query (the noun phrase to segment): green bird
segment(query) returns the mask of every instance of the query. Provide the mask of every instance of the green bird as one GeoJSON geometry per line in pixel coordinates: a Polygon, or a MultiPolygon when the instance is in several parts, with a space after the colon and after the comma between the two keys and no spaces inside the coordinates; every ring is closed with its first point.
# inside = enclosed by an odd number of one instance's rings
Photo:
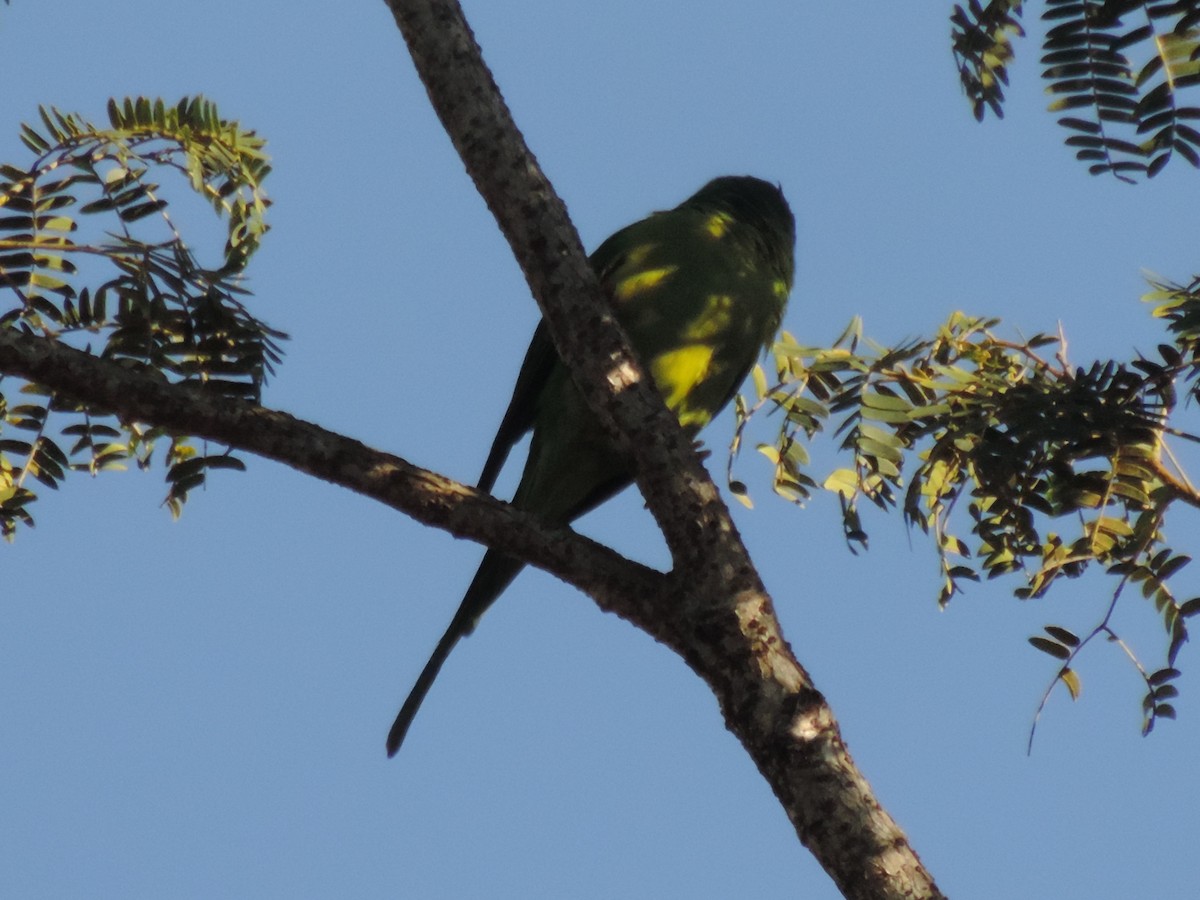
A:
{"type": "MultiPolygon", "coordinates": [[[[795,231],[794,219],[780,188],[751,176],[717,177],[674,209],[658,212],[613,234],[589,257],[638,358],[685,429],[694,436],[731,400],[764,346],[769,345],[779,327],[793,279],[795,231]]],[[[513,393],[479,480],[479,490],[490,491],[512,447],[528,430],[533,432],[528,458],[512,504],[537,515],[549,525],[565,525],[615,495],[634,480],[630,462],[613,447],[556,353],[543,322],[536,328],[513,393]]],[[[488,550],[456,613],[409,694],[387,737],[388,756],[396,754],[419,708],[449,653],[518,574],[524,563],[496,550],[488,550]]]]}

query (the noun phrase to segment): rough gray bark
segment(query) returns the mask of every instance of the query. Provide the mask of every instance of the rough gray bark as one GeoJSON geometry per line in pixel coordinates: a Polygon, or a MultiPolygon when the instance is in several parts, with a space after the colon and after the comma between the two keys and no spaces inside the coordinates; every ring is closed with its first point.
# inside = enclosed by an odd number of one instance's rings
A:
{"type": "Polygon", "coordinates": [[[675,566],[660,597],[659,622],[649,632],[678,651],[717,694],[727,721],[774,789],[801,837],[845,894],[852,898],[941,897],[940,892],[849,756],[832,713],[783,638],[772,605],[716,489],[687,439],[641,372],[603,301],[572,224],[511,118],[456,0],[387,0],[436,112],[519,261],[558,348],[601,421],[621,440],[637,464],[639,486],[667,541],[675,566]]]}
{"type": "Polygon", "coordinates": [[[254,453],[362,494],[406,514],[426,525],[518,555],[594,596],[604,608],[640,625],[648,616],[639,599],[654,595],[664,576],[566,528],[548,528],[532,516],[464,484],[285,413],[242,400],[207,393],[187,385],[171,384],[161,377],[15,330],[0,329],[0,373],[20,377],[113,413],[122,421],[150,423],[254,453]]]}

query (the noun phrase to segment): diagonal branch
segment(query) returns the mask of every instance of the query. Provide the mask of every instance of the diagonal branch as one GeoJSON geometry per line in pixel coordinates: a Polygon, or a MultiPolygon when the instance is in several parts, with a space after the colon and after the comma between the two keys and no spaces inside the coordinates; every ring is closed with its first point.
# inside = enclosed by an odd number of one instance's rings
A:
{"type": "Polygon", "coordinates": [[[53,341],[10,329],[0,329],[0,373],[21,377],[113,413],[122,420],[151,423],[260,455],[369,497],[426,524],[516,555],[587,592],[607,611],[620,615],[659,639],[674,642],[670,630],[654,624],[662,619],[651,602],[664,588],[664,576],[566,528],[547,528],[535,517],[461,483],[287,414],[234,398],[210,394],[185,385],[172,384],[156,374],[100,358],[53,341]]]}
{"type": "Polygon", "coordinates": [[[776,793],[800,837],[848,898],[938,898],[942,895],[849,756],[832,713],[783,638],[770,599],[718,493],[688,439],[637,364],[604,299],[565,211],[513,121],[456,0],[387,0],[435,110],[521,266],[557,348],[599,421],[630,455],[637,471],[637,482],[666,539],[675,566],[657,612],[661,620],[677,621],[679,642],[667,641],[714,690],[729,727],[738,737],[776,793]]]}

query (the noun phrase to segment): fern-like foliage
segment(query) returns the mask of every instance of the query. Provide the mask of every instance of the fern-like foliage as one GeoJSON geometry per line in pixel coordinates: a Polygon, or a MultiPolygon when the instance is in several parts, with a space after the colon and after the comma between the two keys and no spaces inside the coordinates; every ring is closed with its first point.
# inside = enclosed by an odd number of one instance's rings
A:
{"type": "MultiPolygon", "coordinates": [[[[0,326],[97,349],[100,355],[223,395],[256,399],[279,357],[281,334],[255,319],[244,306],[243,270],[267,231],[265,213],[269,203],[262,185],[270,170],[263,139],[220,116],[213,102],[194,96],[171,106],[144,98],[110,101],[108,128],[51,108],[40,109],[40,127],[24,124],[21,137],[35,157],[27,166],[0,164],[0,293],[10,300],[0,306],[0,326]],[[174,174],[215,210],[225,225],[219,261],[204,267],[173,225],[165,194],[154,178],[174,174]],[[81,225],[95,238],[79,238],[81,225]]],[[[158,441],[167,440],[168,507],[177,515],[190,490],[202,484],[207,469],[243,467],[228,452],[202,453],[185,436],[114,419],[105,412],[34,385],[0,380],[0,533],[10,538],[18,524],[32,524],[33,482],[55,489],[71,468],[96,473],[133,459],[145,468],[158,441]]]]}
{"type": "MultiPolygon", "coordinates": [[[[1144,0],[1046,0],[1043,18],[1049,25],[1041,60],[1052,112],[1065,114],[1057,121],[1072,134],[1064,141],[1093,174],[1111,174],[1126,182],[1139,176],[1154,177],[1175,155],[1200,168],[1200,132],[1190,124],[1200,118],[1200,108],[1183,104],[1183,91],[1200,83],[1200,0],[1155,3],[1144,0]]],[[[997,0],[986,5],[955,6],[951,17],[953,46],[961,81],[978,119],[989,109],[1000,115],[1003,95],[999,85],[1007,83],[1007,65],[1012,57],[1011,37],[1022,34],[1016,20],[1022,4],[997,0]]]]}
{"type": "Polygon", "coordinates": [[[1003,118],[1003,89],[1008,83],[1007,67],[1013,56],[1012,38],[1025,35],[1019,20],[1023,4],[1018,0],[998,0],[984,6],[976,0],[971,0],[965,8],[956,4],[951,15],[952,33],[952,49],[962,84],[970,102],[976,119],[982,120],[988,108],[998,117],[1003,118]]]}
{"type": "MultiPolygon", "coordinates": [[[[998,321],[954,314],[932,338],[889,349],[863,340],[857,320],[830,348],[802,347],[786,335],[776,344],[774,384],[761,369],[755,373],[756,401],[738,400],[739,423],[730,467],[752,417],[769,413],[780,417],[776,439],[758,448],[773,463],[775,492],[802,503],[821,487],[838,495],[845,535],[851,546],[867,546],[860,502],[901,509],[908,523],[932,537],[941,571],[940,604],[947,604],[967,582],[1016,575],[1015,596],[1025,600],[1041,597],[1057,583],[1098,565],[1116,580],[1105,614],[1084,638],[1056,624],[1031,640],[1034,646],[1062,661],[1056,676],[1076,696],[1080,687],[1074,659],[1094,638],[1105,637],[1124,647],[1110,622],[1118,600],[1128,586],[1137,586],[1152,604],[1166,635],[1163,665],[1150,671],[1125,647],[1146,684],[1146,731],[1160,718],[1172,717],[1176,659],[1188,637],[1187,619],[1200,613],[1200,598],[1180,599],[1175,581],[1189,559],[1169,546],[1163,529],[1168,511],[1179,503],[1200,507],[1200,495],[1175,463],[1167,438],[1200,439],[1171,425],[1181,397],[1200,399],[1200,278],[1187,286],[1157,284],[1147,298],[1175,338],[1150,356],[1078,367],[1068,365],[1060,338],[1042,334],[1021,342],[1004,341],[995,332],[998,321]],[[819,481],[811,475],[806,442],[828,428],[850,463],[819,481]]],[[[745,486],[731,477],[731,490],[744,498],[745,486]]]]}

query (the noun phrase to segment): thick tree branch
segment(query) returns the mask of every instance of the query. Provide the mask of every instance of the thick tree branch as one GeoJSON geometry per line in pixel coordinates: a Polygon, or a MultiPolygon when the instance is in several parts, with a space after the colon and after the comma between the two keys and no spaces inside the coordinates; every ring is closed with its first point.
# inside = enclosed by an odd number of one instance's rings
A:
{"type": "Polygon", "coordinates": [[[245,401],[209,394],[185,385],[173,384],[151,372],[135,370],[43,338],[0,328],[0,373],[17,376],[114,414],[123,421],[151,423],[260,455],[381,502],[424,524],[519,556],[585,591],[601,605],[670,644],[677,642],[669,629],[664,630],[653,599],[663,590],[664,576],[566,528],[547,528],[535,517],[465,485],[288,414],[245,401]]]}
{"type": "Polygon", "coordinates": [[[663,592],[659,618],[681,623],[677,641],[668,641],[714,689],[731,730],[738,736],[782,802],[799,835],[848,898],[934,898],[942,896],[895,823],[880,806],[846,750],[831,711],[783,640],[770,600],[718,494],[688,440],[636,363],[600,292],[566,212],[516,128],[456,0],[388,0],[434,108],[520,263],[557,347],[599,420],[621,443],[636,464],[638,484],[667,541],[674,563],[670,591],[663,592]]]}

